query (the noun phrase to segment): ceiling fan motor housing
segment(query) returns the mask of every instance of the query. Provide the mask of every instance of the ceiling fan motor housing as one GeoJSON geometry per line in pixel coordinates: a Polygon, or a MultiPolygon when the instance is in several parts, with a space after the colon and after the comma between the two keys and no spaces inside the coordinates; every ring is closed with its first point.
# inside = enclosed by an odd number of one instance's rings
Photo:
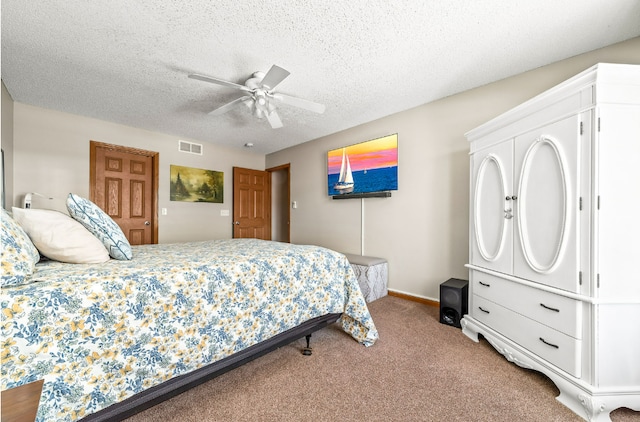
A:
{"type": "Polygon", "coordinates": [[[250,78],[246,80],[245,85],[247,87],[251,89],[256,89],[261,87],[261,82],[266,74],[264,72],[256,71],[258,72],[254,72],[250,78]]]}

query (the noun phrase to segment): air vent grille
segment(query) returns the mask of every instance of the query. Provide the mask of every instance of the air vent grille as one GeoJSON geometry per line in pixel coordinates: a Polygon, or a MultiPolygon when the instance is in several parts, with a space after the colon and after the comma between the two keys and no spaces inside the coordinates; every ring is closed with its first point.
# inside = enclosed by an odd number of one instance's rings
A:
{"type": "Polygon", "coordinates": [[[202,145],[200,144],[196,144],[192,143],[191,146],[191,153],[202,155],[202,145]]]}
{"type": "Polygon", "coordinates": [[[198,155],[202,155],[203,153],[203,145],[201,144],[193,143],[181,140],[179,140],[178,143],[178,149],[179,151],[198,155]]]}

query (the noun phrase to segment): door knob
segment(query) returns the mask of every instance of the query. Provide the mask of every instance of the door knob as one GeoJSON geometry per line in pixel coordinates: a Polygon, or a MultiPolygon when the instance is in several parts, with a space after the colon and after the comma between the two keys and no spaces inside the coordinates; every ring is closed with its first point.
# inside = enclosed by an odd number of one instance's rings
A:
{"type": "Polygon", "coordinates": [[[239,221],[235,221],[234,224],[236,225],[240,225],[240,222],[239,221]]]}
{"type": "Polygon", "coordinates": [[[149,221],[145,221],[144,224],[144,225],[149,226],[151,223],[149,221]]]}

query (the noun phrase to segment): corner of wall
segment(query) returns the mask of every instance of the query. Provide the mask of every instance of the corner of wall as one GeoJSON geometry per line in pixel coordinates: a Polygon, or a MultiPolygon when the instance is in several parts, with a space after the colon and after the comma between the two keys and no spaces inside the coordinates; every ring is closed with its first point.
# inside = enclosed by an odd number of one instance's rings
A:
{"type": "Polygon", "coordinates": [[[1,82],[1,119],[0,121],[1,143],[3,153],[2,172],[2,182],[1,187],[4,200],[3,206],[10,209],[13,204],[13,116],[14,102],[3,81],[1,82]]]}

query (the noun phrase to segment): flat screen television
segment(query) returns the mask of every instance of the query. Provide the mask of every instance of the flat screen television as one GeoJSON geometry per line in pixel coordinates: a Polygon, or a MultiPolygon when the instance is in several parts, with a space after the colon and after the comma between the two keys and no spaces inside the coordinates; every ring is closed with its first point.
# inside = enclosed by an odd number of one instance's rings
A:
{"type": "Polygon", "coordinates": [[[328,196],[367,194],[398,190],[398,137],[396,133],[386,136],[329,151],[327,160],[328,190],[328,196]]]}

